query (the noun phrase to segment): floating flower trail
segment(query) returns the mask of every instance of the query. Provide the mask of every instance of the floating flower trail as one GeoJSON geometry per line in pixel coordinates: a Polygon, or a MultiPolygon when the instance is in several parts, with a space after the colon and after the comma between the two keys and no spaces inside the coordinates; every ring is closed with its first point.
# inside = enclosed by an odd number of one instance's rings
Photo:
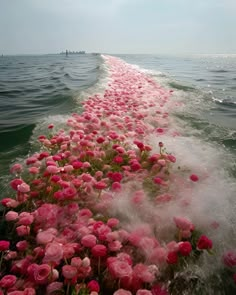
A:
{"type": "MultiPolygon", "coordinates": [[[[185,208],[190,201],[180,197],[175,192],[180,186],[190,189],[198,184],[200,176],[187,171],[177,172],[175,156],[167,151],[162,139],[163,133],[178,137],[178,133],[170,127],[167,109],[171,107],[171,91],[162,88],[146,74],[116,58],[104,56],[105,62],[109,68],[109,81],[104,93],[91,96],[83,103],[84,111],[80,114],[72,114],[63,130],[58,130],[52,123],[48,126],[50,134],[38,136],[42,150],[26,159],[24,163],[16,163],[11,169],[11,173],[15,176],[10,183],[11,191],[8,196],[1,201],[6,210],[3,222],[5,229],[5,240],[0,241],[1,261],[0,294],[16,295],[21,294],[77,294],[152,295],[182,294],[184,288],[177,276],[190,264],[196,264],[201,257],[208,256],[214,251],[212,240],[197,228],[186,214],[181,215],[168,213],[171,206],[185,208]],[[156,145],[152,146],[150,139],[155,139],[156,145]]],[[[232,279],[236,280],[233,268],[236,266],[236,252],[225,253],[224,260],[232,279]]]]}

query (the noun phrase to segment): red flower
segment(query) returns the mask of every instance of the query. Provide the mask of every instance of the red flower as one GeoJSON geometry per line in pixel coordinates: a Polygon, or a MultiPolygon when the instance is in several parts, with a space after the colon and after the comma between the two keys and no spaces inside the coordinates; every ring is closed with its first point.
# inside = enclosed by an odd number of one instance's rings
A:
{"type": "Polygon", "coordinates": [[[167,256],[167,259],[166,260],[168,264],[176,264],[178,261],[178,256],[176,252],[169,252],[167,256]]]}
{"type": "Polygon", "coordinates": [[[199,239],[197,243],[197,248],[201,250],[206,249],[211,249],[213,245],[212,241],[206,236],[204,235],[202,235],[199,239]]]}
{"type": "Polygon", "coordinates": [[[193,174],[190,176],[190,178],[193,182],[197,182],[199,179],[197,175],[193,174]]]}
{"type": "Polygon", "coordinates": [[[187,256],[188,256],[192,250],[192,247],[190,242],[187,241],[179,243],[179,252],[182,254],[180,255],[187,256]]]}

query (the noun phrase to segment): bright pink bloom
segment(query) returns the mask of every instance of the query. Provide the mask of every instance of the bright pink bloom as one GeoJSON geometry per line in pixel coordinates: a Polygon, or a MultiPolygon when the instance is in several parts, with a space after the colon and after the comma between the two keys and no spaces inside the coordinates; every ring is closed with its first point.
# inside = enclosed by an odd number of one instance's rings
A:
{"type": "Polygon", "coordinates": [[[152,294],[155,295],[169,295],[169,294],[166,288],[165,287],[158,284],[159,285],[154,285],[151,290],[152,294]]]}
{"type": "Polygon", "coordinates": [[[0,243],[0,251],[5,251],[9,249],[10,243],[10,242],[5,240],[1,240],[0,243]]]}
{"type": "Polygon", "coordinates": [[[109,218],[107,222],[107,225],[112,228],[118,225],[119,224],[119,220],[116,218],[109,218]]]}
{"type": "Polygon", "coordinates": [[[20,225],[24,225],[27,226],[33,223],[34,219],[33,215],[31,213],[27,212],[22,212],[21,214],[20,212],[18,224],[20,225]]]}
{"type": "Polygon", "coordinates": [[[129,277],[131,276],[133,272],[132,268],[127,262],[116,259],[115,260],[108,264],[108,269],[114,278],[120,278],[129,277]]]}
{"type": "Polygon", "coordinates": [[[98,244],[99,245],[95,245],[92,249],[91,251],[93,256],[98,257],[102,257],[107,255],[107,250],[106,246],[98,244]]]}
{"type": "Polygon", "coordinates": [[[92,280],[87,284],[87,288],[88,288],[90,292],[96,291],[95,292],[99,293],[100,289],[100,285],[99,284],[96,280],[92,280]]]}
{"type": "Polygon", "coordinates": [[[17,179],[17,178],[13,180],[10,182],[11,187],[15,190],[17,190],[18,185],[22,184],[23,182],[23,180],[21,179],[17,179]]]}
{"type": "Polygon", "coordinates": [[[203,235],[198,239],[197,244],[197,248],[201,250],[206,249],[211,249],[213,246],[212,240],[210,240],[207,236],[203,235]]]}
{"type": "Polygon", "coordinates": [[[6,289],[13,287],[15,284],[17,279],[16,276],[12,275],[5,275],[0,281],[0,287],[6,289]]]}
{"type": "Polygon", "coordinates": [[[95,186],[94,187],[99,190],[105,189],[107,186],[107,184],[103,181],[99,181],[93,185],[95,186]]]}

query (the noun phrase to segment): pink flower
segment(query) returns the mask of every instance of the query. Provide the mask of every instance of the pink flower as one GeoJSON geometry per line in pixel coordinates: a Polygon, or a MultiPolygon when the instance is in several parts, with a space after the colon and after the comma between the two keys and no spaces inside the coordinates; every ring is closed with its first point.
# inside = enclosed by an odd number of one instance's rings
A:
{"type": "Polygon", "coordinates": [[[96,189],[101,190],[107,187],[107,184],[103,181],[99,181],[95,183],[94,186],[96,189]]]}
{"type": "Polygon", "coordinates": [[[92,292],[94,291],[98,293],[99,293],[100,289],[99,283],[95,280],[91,280],[87,285],[87,287],[91,293],[92,292]]]}
{"type": "Polygon", "coordinates": [[[230,250],[223,254],[222,258],[225,265],[229,267],[233,267],[236,266],[236,250],[230,250]]]}
{"type": "Polygon", "coordinates": [[[56,166],[52,165],[48,165],[50,166],[47,166],[46,171],[51,174],[55,174],[59,172],[61,170],[56,166]]]}
{"type": "Polygon", "coordinates": [[[131,292],[124,289],[119,289],[112,294],[114,295],[132,295],[132,293],[131,292]]]}
{"type": "Polygon", "coordinates": [[[21,214],[20,212],[18,224],[27,226],[33,223],[34,218],[32,214],[28,212],[22,212],[21,214]]]}
{"type": "Polygon", "coordinates": [[[21,225],[17,227],[16,226],[16,231],[19,237],[20,236],[25,236],[30,234],[30,228],[29,226],[21,225]]]}
{"type": "Polygon", "coordinates": [[[5,240],[1,240],[0,243],[0,251],[5,251],[9,249],[10,243],[10,242],[5,240]]]}
{"type": "Polygon", "coordinates": [[[14,174],[17,173],[15,174],[22,172],[23,168],[22,165],[17,163],[18,164],[14,164],[11,168],[10,171],[13,175],[14,174]]]}
{"type": "Polygon", "coordinates": [[[22,193],[26,193],[30,191],[30,186],[27,184],[23,182],[24,183],[22,183],[18,185],[17,186],[17,190],[22,193]]]}
{"type": "Polygon", "coordinates": [[[174,217],[174,221],[177,227],[178,228],[182,230],[191,230],[193,225],[189,219],[182,217],[174,217]]]}
{"type": "Polygon", "coordinates": [[[12,180],[10,183],[11,187],[15,190],[17,190],[18,185],[22,184],[23,182],[23,180],[21,179],[15,178],[17,179],[12,180]]]}
{"type": "Polygon", "coordinates": [[[60,261],[63,257],[63,250],[62,245],[56,242],[50,242],[52,243],[48,243],[45,249],[45,256],[43,260],[45,262],[52,262],[59,263],[60,261]]]}
{"type": "Polygon", "coordinates": [[[133,276],[140,279],[142,282],[147,283],[152,283],[155,279],[155,275],[151,272],[149,270],[148,266],[145,265],[141,263],[137,264],[136,264],[133,269],[133,276]]]}
{"type": "Polygon", "coordinates": [[[119,224],[119,220],[115,218],[109,218],[107,222],[107,225],[112,228],[118,225],[119,224]]]}
{"type": "Polygon", "coordinates": [[[48,295],[53,294],[57,291],[60,291],[58,292],[62,291],[63,287],[63,283],[61,282],[54,282],[50,283],[47,287],[46,292],[47,292],[46,294],[48,295]]]}
{"type": "Polygon", "coordinates": [[[1,288],[5,288],[7,289],[14,286],[16,282],[17,279],[16,276],[12,275],[5,275],[0,281],[0,286],[1,288]]]}
{"type": "Polygon", "coordinates": [[[18,219],[18,213],[14,211],[8,211],[5,216],[6,221],[14,221],[18,219]]]}
{"type": "Polygon", "coordinates": [[[98,244],[99,245],[95,245],[92,249],[91,251],[93,256],[96,257],[102,257],[107,255],[107,250],[106,246],[98,244]]]}
{"type": "Polygon", "coordinates": [[[72,278],[76,277],[77,273],[77,268],[73,266],[69,265],[64,265],[62,268],[62,272],[63,276],[67,279],[74,279],[72,278]]]}
{"type": "Polygon", "coordinates": [[[35,282],[38,284],[45,284],[49,281],[48,280],[51,273],[51,267],[47,264],[40,264],[42,265],[38,265],[34,270],[34,274],[33,272],[35,282]]]}
{"type": "Polygon", "coordinates": [[[192,249],[191,243],[187,241],[183,242],[180,242],[178,246],[179,252],[180,253],[182,254],[180,255],[187,256],[191,253],[192,249]]]}
{"type": "Polygon", "coordinates": [[[108,269],[112,275],[116,278],[120,278],[129,277],[131,276],[133,272],[132,268],[127,262],[116,259],[115,260],[108,264],[108,269]]]}
{"type": "Polygon", "coordinates": [[[207,236],[203,235],[198,239],[197,244],[197,248],[201,250],[206,249],[211,249],[213,247],[213,243],[212,242],[207,236]]]}
{"type": "Polygon", "coordinates": [[[18,251],[25,251],[26,250],[28,246],[28,242],[25,240],[21,241],[19,241],[16,245],[18,251]]]}
{"type": "Polygon", "coordinates": [[[81,243],[83,246],[91,248],[95,246],[97,241],[97,240],[96,236],[95,236],[91,234],[87,234],[89,235],[85,235],[81,240],[81,243]]]}

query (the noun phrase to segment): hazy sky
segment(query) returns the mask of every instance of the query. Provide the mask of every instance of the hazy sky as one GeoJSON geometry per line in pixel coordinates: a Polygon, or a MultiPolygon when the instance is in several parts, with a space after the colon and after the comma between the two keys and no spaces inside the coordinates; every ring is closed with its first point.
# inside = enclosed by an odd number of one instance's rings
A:
{"type": "Polygon", "coordinates": [[[184,53],[236,53],[236,0],[0,0],[0,54],[45,53],[56,53],[66,49],[73,50],[85,50],[89,52],[118,53],[184,53]]]}

